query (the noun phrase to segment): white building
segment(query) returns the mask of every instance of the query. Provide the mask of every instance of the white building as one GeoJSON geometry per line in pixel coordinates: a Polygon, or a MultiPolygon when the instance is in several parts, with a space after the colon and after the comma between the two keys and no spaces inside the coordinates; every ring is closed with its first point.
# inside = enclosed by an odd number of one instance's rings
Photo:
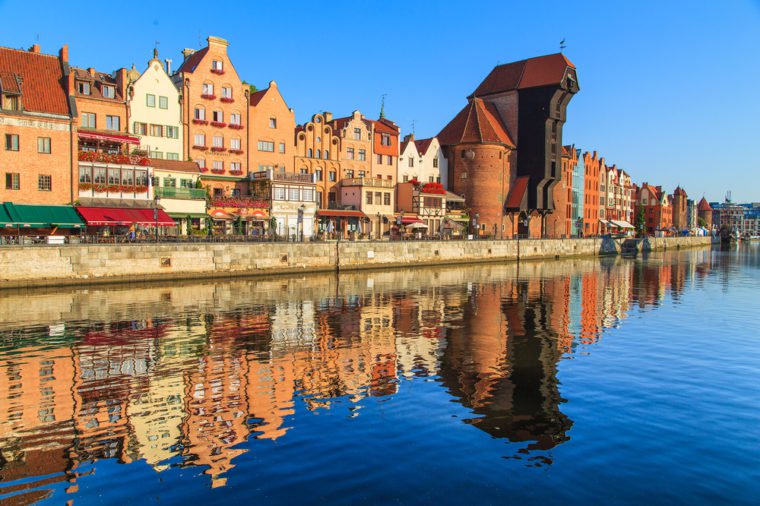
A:
{"type": "Polygon", "coordinates": [[[315,216],[317,208],[316,195],[316,185],[313,174],[297,174],[269,169],[250,173],[251,191],[254,199],[266,204],[269,208],[269,220],[267,227],[273,227],[277,236],[300,241],[308,241],[313,234],[315,225],[315,216]]]}
{"type": "Polygon", "coordinates": [[[448,170],[447,160],[436,137],[425,139],[415,140],[413,134],[406,135],[401,145],[398,163],[398,182],[401,183],[416,180],[422,183],[441,183],[446,189],[448,170]]]}
{"type": "MultiPolygon", "coordinates": [[[[129,84],[127,95],[127,102],[129,109],[129,131],[134,134],[140,136],[140,147],[149,153],[150,158],[173,160],[181,160],[183,151],[183,139],[180,102],[180,94],[168,74],[167,70],[158,58],[157,50],[154,50],[154,57],[148,63],[147,69],[134,81],[129,84]]],[[[166,65],[170,65],[170,60],[166,60],[166,65]]]]}

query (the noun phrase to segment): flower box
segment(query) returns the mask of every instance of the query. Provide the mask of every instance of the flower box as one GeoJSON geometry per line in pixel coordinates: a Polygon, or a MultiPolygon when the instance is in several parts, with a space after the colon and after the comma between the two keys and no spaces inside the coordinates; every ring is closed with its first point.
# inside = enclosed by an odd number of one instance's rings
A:
{"type": "Polygon", "coordinates": [[[226,148],[222,147],[219,147],[215,146],[211,148],[212,153],[213,152],[222,152],[226,151],[226,148]]]}
{"type": "Polygon", "coordinates": [[[234,99],[230,97],[222,97],[220,100],[221,102],[226,103],[233,103],[234,101],[234,99]]]}
{"type": "Polygon", "coordinates": [[[211,172],[215,174],[222,174],[224,173],[224,169],[219,169],[213,168],[215,169],[211,169],[211,172]]]}
{"type": "Polygon", "coordinates": [[[115,164],[148,166],[150,163],[149,159],[145,156],[137,154],[130,155],[120,153],[114,154],[92,151],[80,151],[78,154],[78,160],[82,161],[99,162],[115,164]]]}
{"type": "Polygon", "coordinates": [[[199,167],[199,171],[202,173],[206,173],[210,170],[206,167],[199,167]]]}
{"type": "Polygon", "coordinates": [[[193,124],[202,125],[207,125],[208,123],[208,121],[206,120],[198,119],[194,119],[192,120],[193,124]]]}
{"type": "Polygon", "coordinates": [[[207,146],[199,145],[193,145],[193,149],[201,150],[203,151],[208,150],[208,148],[207,146]]]}
{"type": "Polygon", "coordinates": [[[240,130],[244,128],[243,125],[237,124],[229,124],[228,127],[232,129],[235,129],[240,130]]]}
{"type": "Polygon", "coordinates": [[[211,72],[218,75],[222,75],[226,72],[222,69],[211,68],[211,72]]]}
{"type": "Polygon", "coordinates": [[[232,154],[243,154],[243,150],[239,149],[231,149],[228,151],[232,154]]]}
{"type": "Polygon", "coordinates": [[[222,122],[212,121],[211,124],[211,126],[218,127],[222,128],[226,126],[226,123],[222,122]]]}
{"type": "Polygon", "coordinates": [[[232,175],[242,175],[243,173],[243,171],[241,170],[231,170],[228,172],[232,175]]]}
{"type": "Polygon", "coordinates": [[[211,100],[216,99],[216,95],[210,94],[201,94],[201,98],[211,100]]]}
{"type": "Polygon", "coordinates": [[[92,189],[93,187],[94,186],[90,183],[79,183],[79,190],[82,191],[87,191],[92,189]]]}

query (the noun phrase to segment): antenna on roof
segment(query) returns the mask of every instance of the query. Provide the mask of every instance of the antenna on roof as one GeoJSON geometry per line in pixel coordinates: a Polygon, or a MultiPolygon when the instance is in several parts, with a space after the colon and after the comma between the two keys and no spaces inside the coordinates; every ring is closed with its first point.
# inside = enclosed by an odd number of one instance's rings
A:
{"type": "Polygon", "coordinates": [[[566,38],[565,40],[564,36],[560,42],[560,52],[562,52],[566,47],[566,38]]]}
{"type": "Polygon", "coordinates": [[[385,97],[388,95],[386,94],[382,94],[381,97],[381,108],[380,112],[379,119],[383,119],[385,118],[384,109],[385,97]]]}
{"type": "Polygon", "coordinates": [[[416,124],[415,120],[412,120],[411,128],[412,130],[412,134],[415,135],[415,122],[416,124]]]}

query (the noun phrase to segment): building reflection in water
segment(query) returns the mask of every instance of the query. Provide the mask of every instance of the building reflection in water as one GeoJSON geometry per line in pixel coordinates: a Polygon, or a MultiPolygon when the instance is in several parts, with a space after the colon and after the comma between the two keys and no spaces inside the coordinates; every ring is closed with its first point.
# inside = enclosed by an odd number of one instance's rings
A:
{"type": "Polygon", "coordinates": [[[473,414],[465,421],[493,437],[517,444],[515,455],[545,451],[569,439],[572,422],[564,413],[556,369],[563,355],[591,350],[606,329],[622,325],[632,306],[647,308],[661,305],[669,292],[675,302],[690,279],[711,275],[710,253],[698,251],[648,262],[594,259],[520,265],[488,265],[460,268],[331,275],[142,288],[99,288],[3,294],[0,301],[0,367],[0,396],[5,402],[0,414],[0,492],[20,503],[45,498],[56,485],[73,494],[89,469],[105,458],[132,465],[149,465],[158,473],[172,466],[200,466],[213,488],[225,485],[237,459],[261,440],[285,439],[292,427],[309,423],[308,411],[333,409],[335,403],[358,407],[369,398],[401,395],[405,382],[430,377],[473,414]]]}

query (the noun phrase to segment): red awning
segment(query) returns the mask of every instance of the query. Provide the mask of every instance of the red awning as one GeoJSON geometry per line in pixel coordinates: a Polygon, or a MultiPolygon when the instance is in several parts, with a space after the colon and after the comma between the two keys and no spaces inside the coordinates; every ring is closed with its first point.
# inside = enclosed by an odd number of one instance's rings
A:
{"type": "Polygon", "coordinates": [[[140,139],[136,137],[125,135],[114,134],[94,133],[96,132],[79,131],[78,135],[80,138],[96,140],[115,142],[133,144],[140,144],[140,139]]]}
{"type": "Polygon", "coordinates": [[[348,217],[363,218],[367,218],[365,214],[360,211],[354,210],[318,210],[317,215],[321,217],[348,217]]]}
{"type": "MultiPolygon", "coordinates": [[[[148,225],[153,225],[157,223],[154,217],[154,209],[109,208],[87,207],[77,207],[76,210],[84,219],[88,226],[112,226],[119,225],[128,226],[133,224],[148,225]]],[[[165,211],[158,209],[157,222],[158,226],[176,226],[175,221],[167,215],[165,211]]]]}
{"type": "Polygon", "coordinates": [[[401,223],[405,225],[411,224],[414,223],[424,223],[423,221],[416,216],[402,216],[401,219],[401,223]]]}

